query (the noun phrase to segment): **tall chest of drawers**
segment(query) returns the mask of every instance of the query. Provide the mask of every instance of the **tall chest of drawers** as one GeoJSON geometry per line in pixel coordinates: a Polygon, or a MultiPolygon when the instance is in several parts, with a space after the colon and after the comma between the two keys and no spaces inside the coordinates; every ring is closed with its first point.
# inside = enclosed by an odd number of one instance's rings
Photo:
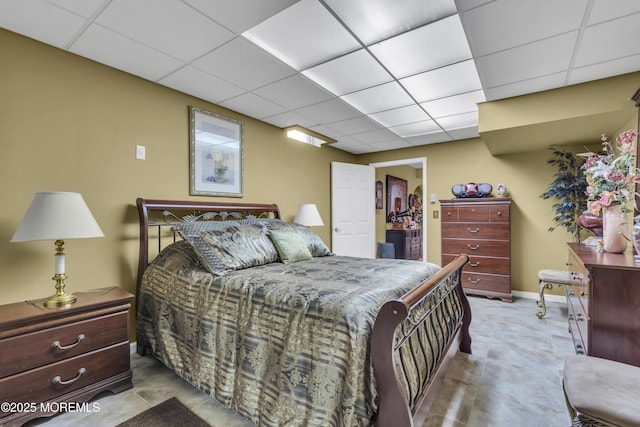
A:
{"type": "Polygon", "coordinates": [[[478,198],[476,199],[460,199],[440,200],[441,212],[442,264],[446,265],[459,254],[467,254],[471,259],[462,272],[462,280],[465,293],[486,296],[512,302],[510,259],[510,216],[511,198],[478,198]]]}
{"type": "Polygon", "coordinates": [[[54,414],[71,404],[78,404],[86,402],[99,393],[107,390],[116,393],[132,387],[132,375],[130,367],[129,312],[132,295],[116,286],[87,292],[76,292],[77,302],[67,307],[57,307],[49,308],[42,305],[42,300],[30,301],[0,306],[0,402],[7,402],[0,411],[0,425],[20,425],[30,419],[54,414]]]}
{"type": "Polygon", "coordinates": [[[577,354],[583,354],[612,360],[640,367],[640,267],[635,264],[632,254],[616,254],[596,251],[594,247],[589,247],[582,244],[569,243],[568,265],[570,274],[570,285],[565,286],[567,298],[569,329],[572,336],[577,354]]]}

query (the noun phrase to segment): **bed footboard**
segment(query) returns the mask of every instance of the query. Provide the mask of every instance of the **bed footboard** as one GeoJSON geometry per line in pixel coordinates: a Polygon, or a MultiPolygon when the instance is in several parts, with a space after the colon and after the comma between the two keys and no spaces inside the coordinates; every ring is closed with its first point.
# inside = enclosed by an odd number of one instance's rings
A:
{"type": "Polygon", "coordinates": [[[386,302],[380,309],[374,325],[371,345],[373,365],[379,399],[376,427],[421,425],[441,383],[448,364],[458,350],[471,354],[471,339],[469,333],[471,317],[470,306],[463,292],[460,278],[462,269],[469,259],[467,255],[460,255],[435,275],[400,298],[386,302]]]}

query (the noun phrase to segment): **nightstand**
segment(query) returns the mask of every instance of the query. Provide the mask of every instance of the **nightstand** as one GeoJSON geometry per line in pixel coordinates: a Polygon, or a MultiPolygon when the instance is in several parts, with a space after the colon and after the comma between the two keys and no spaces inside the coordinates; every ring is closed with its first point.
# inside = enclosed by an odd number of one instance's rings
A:
{"type": "Polygon", "coordinates": [[[77,302],[67,307],[45,307],[40,300],[28,301],[0,306],[0,403],[9,402],[14,408],[4,405],[0,411],[0,425],[19,425],[30,419],[54,414],[69,402],[79,403],[86,402],[102,391],[117,393],[132,387],[130,366],[129,313],[133,295],[116,286],[92,291],[76,292],[77,302]]]}

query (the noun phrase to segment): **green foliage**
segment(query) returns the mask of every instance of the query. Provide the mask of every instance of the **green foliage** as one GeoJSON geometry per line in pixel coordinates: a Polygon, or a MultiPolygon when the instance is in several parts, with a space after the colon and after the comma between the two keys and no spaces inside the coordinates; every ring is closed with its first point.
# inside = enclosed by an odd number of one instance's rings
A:
{"type": "Polygon", "coordinates": [[[578,218],[587,207],[587,198],[586,194],[587,182],[580,168],[581,164],[573,153],[553,147],[551,148],[554,158],[550,159],[547,163],[558,170],[554,175],[554,179],[547,187],[541,197],[545,199],[554,199],[553,210],[554,214],[553,219],[554,225],[548,228],[548,231],[553,232],[557,227],[561,227],[574,236],[574,241],[579,241],[579,231],[578,218]]]}

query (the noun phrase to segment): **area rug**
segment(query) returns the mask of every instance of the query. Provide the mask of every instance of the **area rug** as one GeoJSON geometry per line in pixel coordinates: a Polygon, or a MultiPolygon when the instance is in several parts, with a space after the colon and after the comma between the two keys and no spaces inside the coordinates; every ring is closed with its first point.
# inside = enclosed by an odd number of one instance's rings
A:
{"type": "Polygon", "coordinates": [[[116,427],[173,427],[177,426],[202,427],[210,427],[210,424],[207,423],[185,406],[176,398],[173,397],[149,409],[120,424],[116,427]]]}

